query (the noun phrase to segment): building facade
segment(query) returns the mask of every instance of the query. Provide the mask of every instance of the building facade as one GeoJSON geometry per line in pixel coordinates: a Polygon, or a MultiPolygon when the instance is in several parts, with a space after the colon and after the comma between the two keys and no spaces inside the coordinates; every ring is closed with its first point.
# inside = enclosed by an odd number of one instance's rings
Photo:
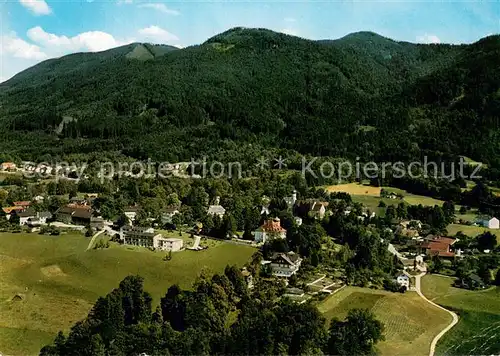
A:
{"type": "Polygon", "coordinates": [[[280,224],[280,218],[275,218],[267,221],[257,230],[254,233],[254,241],[257,243],[264,243],[271,239],[286,239],[286,231],[280,224]]]}

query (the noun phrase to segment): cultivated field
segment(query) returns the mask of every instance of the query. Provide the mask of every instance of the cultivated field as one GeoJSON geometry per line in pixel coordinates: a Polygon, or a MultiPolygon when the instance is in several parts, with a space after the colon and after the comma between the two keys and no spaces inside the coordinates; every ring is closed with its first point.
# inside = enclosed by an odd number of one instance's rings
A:
{"type": "Polygon", "coordinates": [[[450,224],[447,228],[448,233],[451,237],[460,231],[464,234],[468,236],[474,237],[488,231],[496,235],[497,237],[497,241],[499,241],[500,243],[500,230],[496,229],[490,229],[483,227],[477,226],[473,226],[457,224],[450,224]]]}
{"type": "Polygon", "coordinates": [[[448,277],[433,275],[426,275],[422,280],[422,292],[432,301],[456,312],[459,316],[459,323],[448,332],[437,344],[436,354],[458,355],[475,354],[484,354],[491,355],[500,353],[500,288],[495,287],[481,291],[471,291],[452,287],[453,279],[448,277]]]}
{"type": "Polygon", "coordinates": [[[451,320],[450,315],[426,302],[414,292],[409,292],[402,294],[364,288],[346,287],[322,302],[318,307],[328,320],[335,318],[344,319],[349,309],[360,308],[370,309],[385,326],[385,341],[378,343],[377,348],[382,355],[428,355],[431,341],[451,320]]]}
{"type": "Polygon", "coordinates": [[[85,251],[89,240],[81,235],[44,236],[36,234],[12,234],[2,233],[0,237],[0,353],[8,355],[28,355],[37,354],[41,346],[52,341],[59,330],[67,330],[72,324],[86,316],[92,305],[98,297],[106,294],[116,287],[125,276],[132,274],[139,274],[145,278],[145,289],[153,295],[155,305],[171,284],[176,283],[188,289],[203,268],[216,273],[222,271],[227,264],[243,265],[255,251],[252,247],[220,243],[211,243],[209,249],[201,251],[185,251],[173,253],[172,260],[167,262],[162,260],[166,253],[152,252],[146,249],[112,245],[109,249],[85,251]]]}

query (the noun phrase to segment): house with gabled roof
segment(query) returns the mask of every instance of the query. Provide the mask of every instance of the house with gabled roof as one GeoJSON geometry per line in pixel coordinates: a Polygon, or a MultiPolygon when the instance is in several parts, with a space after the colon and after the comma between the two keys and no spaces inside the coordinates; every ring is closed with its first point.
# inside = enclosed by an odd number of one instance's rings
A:
{"type": "Polygon", "coordinates": [[[29,201],[16,201],[12,203],[14,204],[13,205],[17,207],[20,207],[25,209],[31,206],[31,202],[29,201]]]}
{"type": "Polygon", "coordinates": [[[300,267],[302,262],[302,258],[298,254],[291,252],[287,253],[275,253],[270,259],[270,266],[272,275],[279,277],[283,277],[288,278],[297,273],[300,267]]]}
{"type": "Polygon", "coordinates": [[[67,204],[67,205],[57,210],[56,215],[56,219],[61,222],[71,224],[82,225],[86,225],[90,224],[91,219],[93,215],[93,210],[90,206],[86,205],[74,204],[67,204]]]}
{"type": "Polygon", "coordinates": [[[455,243],[455,239],[444,237],[436,237],[431,235],[425,238],[425,239],[419,246],[420,251],[424,253],[428,256],[436,256],[446,258],[453,258],[456,254],[451,250],[451,246],[455,243]]]}
{"type": "Polygon", "coordinates": [[[500,220],[495,217],[489,217],[481,219],[478,222],[478,224],[484,227],[491,229],[499,229],[500,227],[500,220]]]}

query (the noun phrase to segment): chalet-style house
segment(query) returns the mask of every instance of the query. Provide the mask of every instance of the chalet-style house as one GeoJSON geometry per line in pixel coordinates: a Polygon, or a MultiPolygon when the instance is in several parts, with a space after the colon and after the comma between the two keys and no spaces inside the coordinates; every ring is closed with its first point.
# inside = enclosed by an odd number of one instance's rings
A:
{"type": "Polygon", "coordinates": [[[183,240],[175,238],[165,238],[163,235],[155,233],[154,228],[149,228],[133,226],[125,226],[120,229],[120,238],[124,244],[128,245],[139,246],[164,251],[180,251],[183,247],[183,240]]]}
{"type": "Polygon", "coordinates": [[[455,243],[455,239],[443,237],[436,237],[431,235],[425,238],[423,242],[422,241],[418,247],[421,253],[425,253],[428,256],[436,256],[444,258],[453,258],[456,254],[451,250],[451,246],[455,243]]]}
{"type": "Polygon", "coordinates": [[[279,217],[274,219],[266,220],[264,224],[260,228],[254,232],[254,241],[257,243],[264,243],[269,240],[274,239],[286,239],[286,230],[281,226],[279,217]]]}
{"type": "Polygon", "coordinates": [[[270,266],[272,275],[279,277],[283,277],[288,278],[294,274],[298,271],[302,263],[302,259],[299,255],[292,252],[287,253],[277,253],[272,256],[270,260],[270,266]]]}
{"type": "Polygon", "coordinates": [[[59,209],[56,213],[56,219],[61,222],[69,224],[82,225],[89,225],[93,214],[93,211],[91,207],[87,205],[69,204],[59,209]]]}

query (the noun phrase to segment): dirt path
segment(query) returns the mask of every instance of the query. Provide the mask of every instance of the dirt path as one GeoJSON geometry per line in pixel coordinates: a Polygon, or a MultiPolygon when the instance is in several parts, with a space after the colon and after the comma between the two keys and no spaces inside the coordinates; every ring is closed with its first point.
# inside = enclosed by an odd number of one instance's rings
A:
{"type": "Polygon", "coordinates": [[[438,341],[454,326],[458,323],[458,318],[457,314],[433,302],[425,297],[421,291],[421,277],[425,275],[425,272],[415,276],[415,289],[419,296],[429,303],[435,306],[440,309],[445,311],[452,316],[452,322],[446,327],[432,340],[429,353],[429,356],[434,356],[436,346],[438,341]]]}

